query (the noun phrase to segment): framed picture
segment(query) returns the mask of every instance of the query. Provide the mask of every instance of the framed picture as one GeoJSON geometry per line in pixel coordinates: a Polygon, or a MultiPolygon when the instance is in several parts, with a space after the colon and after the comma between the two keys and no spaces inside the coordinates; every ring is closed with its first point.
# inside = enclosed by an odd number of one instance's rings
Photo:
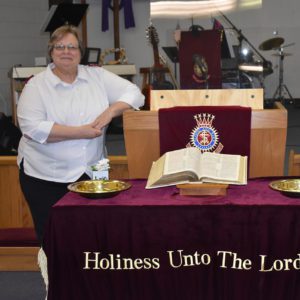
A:
{"type": "Polygon", "coordinates": [[[87,47],[85,50],[85,52],[81,60],[81,64],[88,65],[98,65],[99,63],[100,55],[101,53],[101,49],[99,48],[91,48],[87,47]]]}

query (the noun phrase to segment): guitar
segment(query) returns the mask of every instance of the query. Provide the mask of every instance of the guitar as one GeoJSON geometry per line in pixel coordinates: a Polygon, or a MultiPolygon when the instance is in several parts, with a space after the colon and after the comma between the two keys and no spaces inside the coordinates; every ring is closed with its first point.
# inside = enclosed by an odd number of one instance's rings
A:
{"type": "Polygon", "coordinates": [[[167,62],[166,58],[162,55],[161,54],[159,55],[160,61],[168,70],[168,74],[169,72],[170,77],[172,80],[172,84],[174,85],[174,89],[179,89],[179,86],[175,77],[172,71],[167,62]]]}
{"type": "Polygon", "coordinates": [[[174,89],[174,85],[169,81],[168,82],[165,78],[165,73],[169,73],[169,69],[160,62],[160,58],[158,48],[159,39],[158,36],[156,29],[153,25],[150,25],[147,30],[147,37],[152,46],[153,50],[154,64],[150,71],[152,74],[152,80],[151,84],[153,89],[174,89]]]}
{"type": "Polygon", "coordinates": [[[142,91],[145,96],[145,102],[144,109],[149,110],[150,108],[150,90],[152,89],[157,90],[161,90],[174,89],[174,84],[173,84],[165,78],[165,73],[170,74],[169,68],[161,63],[158,48],[159,38],[156,29],[152,24],[146,29],[146,35],[148,40],[152,46],[153,50],[154,65],[150,68],[142,68],[140,73],[148,73],[149,82],[147,84],[144,76],[144,80],[143,87],[142,91]]]}

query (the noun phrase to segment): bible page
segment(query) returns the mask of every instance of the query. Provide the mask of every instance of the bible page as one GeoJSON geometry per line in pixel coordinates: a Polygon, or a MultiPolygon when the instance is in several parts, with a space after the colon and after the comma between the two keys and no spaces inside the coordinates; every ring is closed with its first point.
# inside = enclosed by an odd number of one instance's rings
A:
{"type": "Polygon", "coordinates": [[[190,148],[179,149],[181,150],[175,150],[167,153],[165,162],[164,171],[163,173],[166,175],[173,174],[181,172],[193,172],[193,173],[198,175],[198,165],[200,161],[201,153],[199,149],[192,147],[188,147],[190,148]]]}
{"type": "Polygon", "coordinates": [[[201,165],[200,178],[207,178],[214,179],[217,181],[222,181],[235,182],[239,181],[240,176],[240,164],[241,156],[237,155],[222,154],[216,153],[205,152],[202,156],[201,165]]]}

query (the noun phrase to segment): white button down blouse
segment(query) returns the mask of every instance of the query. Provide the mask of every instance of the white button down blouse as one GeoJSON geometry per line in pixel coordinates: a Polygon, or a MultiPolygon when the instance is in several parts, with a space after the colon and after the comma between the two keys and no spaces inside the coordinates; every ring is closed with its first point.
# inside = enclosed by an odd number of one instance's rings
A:
{"type": "Polygon", "coordinates": [[[93,122],[110,104],[119,101],[125,102],[136,109],[143,105],[144,97],[137,86],[126,80],[102,68],[79,65],[77,78],[71,85],[62,81],[50,70],[55,66],[51,63],[46,70],[31,78],[24,88],[20,97],[17,110],[19,124],[23,135],[20,142],[18,152],[18,165],[23,159],[25,174],[45,180],[59,182],[72,182],[76,180],[85,172],[89,174],[89,167],[105,156],[104,135],[92,139],[76,139],[50,143],[46,142],[54,123],[72,126],[78,126],[93,122]]]}

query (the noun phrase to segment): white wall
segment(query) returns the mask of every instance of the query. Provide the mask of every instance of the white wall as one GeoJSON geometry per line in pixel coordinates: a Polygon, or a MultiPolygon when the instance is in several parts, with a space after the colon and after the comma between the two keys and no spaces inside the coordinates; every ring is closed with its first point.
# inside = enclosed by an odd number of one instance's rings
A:
{"type": "Polygon", "coordinates": [[[11,100],[10,81],[7,74],[13,65],[34,66],[34,58],[40,56],[45,56],[46,47],[49,35],[40,35],[40,28],[48,9],[48,0],[0,0],[0,111],[2,111],[9,115],[11,114],[11,100]]]}
{"type": "MultiPolygon", "coordinates": [[[[11,110],[10,105],[11,98],[10,91],[10,84],[7,74],[13,65],[34,66],[34,57],[45,56],[48,34],[41,35],[40,30],[48,9],[48,0],[0,0],[0,36],[1,40],[0,49],[0,110],[10,114],[11,110]]],[[[300,98],[300,85],[297,80],[300,75],[300,69],[298,58],[300,51],[300,20],[297,16],[300,10],[300,0],[263,0],[263,5],[261,9],[235,12],[225,14],[235,26],[240,29],[250,42],[257,48],[264,41],[273,37],[273,29],[278,29],[279,35],[286,39],[284,44],[297,43],[293,46],[286,48],[286,52],[293,53],[284,59],[284,80],[290,91],[295,98],[300,98]]],[[[153,57],[152,48],[147,41],[145,31],[149,24],[149,0],[133,0],[134,12],[136,27],[125,30],[124,26],[123,9],[120,13],[120,34],[121,46],[125,48],[129,62],[136,64],[137,68],[153,66],[153,57]]],[[[87,21],[88,25],[88,46],[99,47],[103,49],[113,48],[113,38],[112,11],[109,16],[110,24],[108,32],[101,32],[101,0],[86,0],[89,5],[87,21]]],[[[158,46],[175,46],[173,39],[173,32],[177,24],[177,20],[166,20],[154,19],[153,24],[157,29],[160,41],[158,46]]],[[[278,84],[278,57],[272,55],[276,51],[262,51],[262,55],[273,63],[274,73],[265,78],[266,97],[271,97],[275,91],[278,84]]],[[[207,29],[211,28],[210,17],[197,19],[193,22],[207,29]]],[[[183,30],[187,30],[192,23],[188,20],[181,20],[180,25],[183,30]]],[[[135,78],[135,83],[140,84],[140,77],[138,74],[135,78]]],[[[220,18],[219,20],[226,26],[226,22],[220,18]]]]}
{"type": "MultiPolygon", "coordinates": [[[[300,98],[300,86],[298,83],[298,77],[300,74],[300,63],[298,63],[298,53],[300,53],[300,19],[296,16],[300,9],[300,1],[296,0],[263,0],[263,4],[260,9],[242,10],[225,14],[234,25],[240,30],[254,47],[268,60],[273,64],[273,74],[266,76],[264,80],[266,98],[272,98],[279,83],[279,58],[273,55],[279,52],[273,51],[262,51],[258,50],[259,45],[266,40],[274,37],[273,31],[278,29],[278,36],[285,38],[285,44],[295,43],[295,45],[285,48],[285,51],[292,54],[291,56],[286,56],[284,60],[284,82],[294,98],[300,98]]],[[[153,58],[152,49],[146,39],[145,29],[149,26],[149,0],[134,0],[134,10],[137,27],[129,30],[121,29],[121,46],[125,47],[129,61],[136,64],[138,68],[150,66],[153,64],[153,58]]],[[[97,46],[103,49],[113,47],[113,28],[111,24],[109,31],[105,33],[101,32],[101,0],[90,1],[88,24],[88,38],[90,46],[97,46]]],[[[178,20],[174,19],[153,19],[152,21],[158,32],[159,40],[159,46],[176,46],[173,37],[173,31],[175,30],[178,20]]],[[[211,16],[199,18],[194,20],[194,24],[200,25],[207,29],[211,29],[211,16]]],[[[187,30],[191,24],[191,20],[179,20],[180,26],[182,30],[187,30]]],[[[217,17],[225,27],[231,27],[221,16],[217,14],[213,17],[217,17]]],[[[120,24],[123,25],[123,15],[121,11],[120,18],[121,16],[120,24]]],[[[139,85],[141,81],[138,75],[135,79],[139,85]]],[[[110,22],[112,22],[112,11],[110,14],[110,22]]],[[[174,67],[172,63],[168,61],[170,67],[174,67]]],[[[166,56],[163,50],[159,49],[161,53],[166,56]]]]}
{"type": "MultiPolygon", "coordinates": [[[[120,20],[120,46],[125,48],[127,57],[129,63],[134,63],[137,67],[137,72],[140,67],[150,67],[153,63],[152,52],[152,48],[148,45],[146,37],[146,29],[149,24],[149,20],[150,10],[149,1],[145,0],[133,0],[134,4],[133,8],[136,27],[127,29],[124,26],[124,13],[122,9],[119,14],[120,20]]],[[[113,14],[111,10],[109,13],[109,30],[105,32],[102,32],[101,27],[101,15],[102,11],[101,0],[89,1],[90,2],[87,19],[88,35],[88,46],[101,48],[102,50],[107,49],[114,48],[113,14]]],[[[140,84],[140,75],[134,77],[136,84],[140,84]]],[[[110,56],[106,58],[109,60],[110,56]]]]}
{"type": "MultiPolygon", "coordinates": [[[[274,37],[273,32],[274,30],[278,29],[278,35],[285,39],[284,45],[292,43],[296,45],[285,48],[285,51],[292,54],[284,59],[284,81],[294,98],[300,98],[300,86],[297,78],[300,74],[299,54],[300,52],[300,37],[299,33],[300,25],[299,13],[300,7],[300,1],[296,0],[288,0],[284,1],[280,0],[263,0],[263,7],[259,10],[241,11],[237,13],[233,13],[228,15],[236,27],[240,28],[249,41],[258,49],[259,45],[266,40],[274,37]]],[[[259,51],[263,56],[273,64],[274,73],[266,77],[265,82],[266,97],[272,97],[279,82],[278,66],[279,58],[272,55],[278,53],[278,52],[270,50],[271,51],[259,51]]]]}

